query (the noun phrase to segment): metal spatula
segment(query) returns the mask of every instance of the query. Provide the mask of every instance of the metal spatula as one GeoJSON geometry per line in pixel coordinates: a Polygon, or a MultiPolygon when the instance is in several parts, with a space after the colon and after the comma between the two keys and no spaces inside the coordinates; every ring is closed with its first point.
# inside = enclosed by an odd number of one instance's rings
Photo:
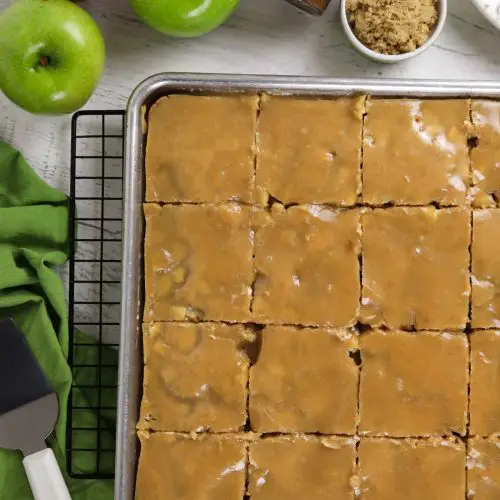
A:
{"type": "Polygon", "coordinates": [[[52,432],[57,421],[59,410],[58,400],[24,338],[10,320],[0,321],[0,448],[21,450],[24,456],[23,462],[35,500],[72,500],[53,452],[46,444],[45,440],[52,432]]]}

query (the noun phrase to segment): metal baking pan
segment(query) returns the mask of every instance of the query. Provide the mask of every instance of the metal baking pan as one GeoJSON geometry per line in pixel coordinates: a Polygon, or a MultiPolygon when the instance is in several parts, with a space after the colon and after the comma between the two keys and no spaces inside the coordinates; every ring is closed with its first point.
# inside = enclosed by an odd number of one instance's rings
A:
{"type": "Polygon", "coordinates": [[[142,262],[144,231],[142,208],[144,196],[144,164],[146,137],[146,120],[148,108],[161,96],[178,93],[224,94],[238,92],[255,93],[264,91],[275,94],[297,95],[338,96],[364,93],[377,96],[399,97],[482,98],[500,98],[500,83],[486,82],[382,80],[378,79],[341,79],[283,76],[262,76],[195,74],[161,74],[150,77],[140,84],[133,93],[128,104],[126,123],[126,140],[124,186],[124,223],[123,274],[118,408],[115,500],[133,500],[138,452],[136,429],[142,391],[142,350],[140,330],[143,305],[143,266],[142,262]]]}

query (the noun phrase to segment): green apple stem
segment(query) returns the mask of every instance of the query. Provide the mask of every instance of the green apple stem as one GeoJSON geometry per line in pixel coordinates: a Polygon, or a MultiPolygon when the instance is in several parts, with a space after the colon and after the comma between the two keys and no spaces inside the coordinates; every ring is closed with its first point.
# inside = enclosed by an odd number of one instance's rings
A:
{"type": "Polygon", "coordinates": [[[39,60],[39,66],[43,67],[47,67],[49,65],[50,61],[48,57],[46,56],[41,56],[39,60]]]}

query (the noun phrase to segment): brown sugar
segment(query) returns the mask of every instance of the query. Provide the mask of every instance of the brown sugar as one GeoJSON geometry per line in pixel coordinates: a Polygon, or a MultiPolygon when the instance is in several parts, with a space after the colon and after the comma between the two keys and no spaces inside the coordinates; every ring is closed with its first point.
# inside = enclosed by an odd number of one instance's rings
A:
{"type": "Polygon", "coordinates": [[[348,18],[356,36],[364,45],[374,51],[382,54],[395,55],[414,51],[424,44],[430,37],[437,20],[437,8],[435,0],[347,0],[346,6],[348,18]]]}

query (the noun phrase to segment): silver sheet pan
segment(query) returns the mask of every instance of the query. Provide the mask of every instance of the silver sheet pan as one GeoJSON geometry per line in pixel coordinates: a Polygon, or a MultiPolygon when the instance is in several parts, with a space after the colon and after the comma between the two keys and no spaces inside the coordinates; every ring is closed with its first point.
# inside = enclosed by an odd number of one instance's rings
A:
{"type": "Polygon", "coordinates": [[[142,208],[144,193],[144,156],[146,139],[144,121],[148,107],[160,97],[173,93],[206,93],[219,94],[233,92],[257,92],[264,91],[277,94],[330,96],[366,93],[372,95],[397,97],[471,97],[500,98],[500,82],[420,81],[368,79],[339,79],[285,76],[261,76],[198,74],[159,74],[149,78],[140,84],[133,93],[128,104],[126,124],[126,140],[124,190],[124,232],[123,243],[121,338],[119,378],[119,398],[118,407],[115,500],[133,500],[138,448],[135,428],[138,417],[142,385],[142,348],[140,338],[140,329],[143,303],[142,262],[144,231],[142,208]]]}

